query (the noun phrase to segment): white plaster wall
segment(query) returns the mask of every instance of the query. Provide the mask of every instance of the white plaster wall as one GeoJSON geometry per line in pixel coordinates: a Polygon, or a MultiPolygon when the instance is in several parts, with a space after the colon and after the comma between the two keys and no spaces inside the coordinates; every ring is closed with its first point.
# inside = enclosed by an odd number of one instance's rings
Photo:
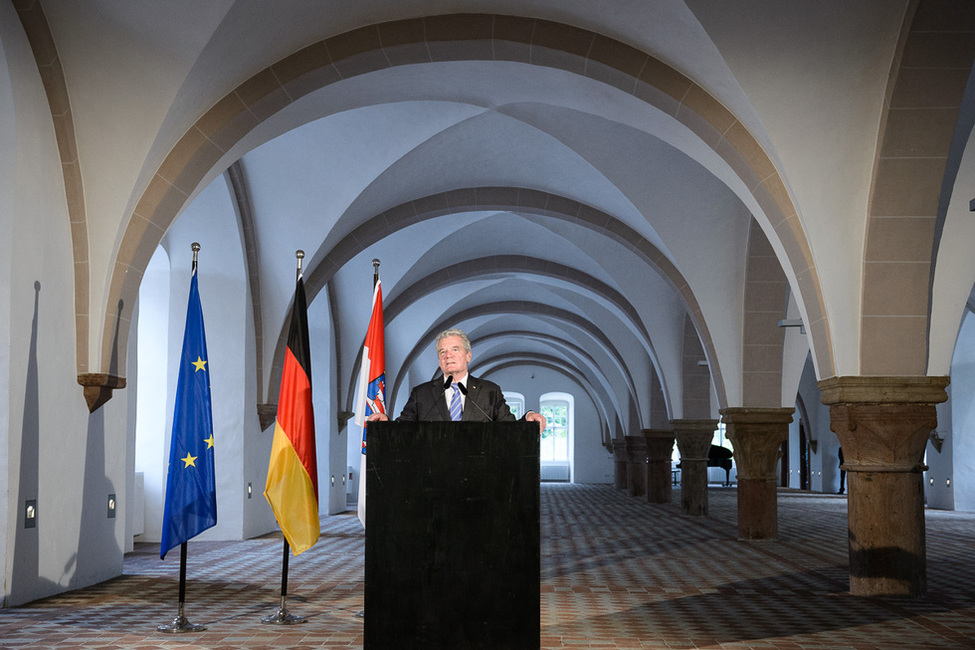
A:
{"type": "MultiPolygon", "coordinates": [[[[926,507],[948,510],[955,510],[955,490],[959,487],[963,495],[971,493],[971,473],[967,477],[959,476],[962,480],[956,485],[953,469],[954,443],[952,414],[954,407],[951,397],[953,389],[949,384],[947,391],[949,396],[947,401],[937,405],[938,424],[936,431],[943,439],[941,450],[937,450],[930,441],[926,444],[924,460],[929,469],[924,472],[923,481],[926,507]]],[[[967,392],[960,395],[971,395],[971,392],[967,392]]],[[[970,506],[966,509],[974,509],[970,506]]]]}
{"type": "MultiPolygon", "coordinates": [[[[975,510],[975,483],[972,479],[975,475],[975,436],[965,433],[972,431],[975,426],[975,402],[970,397],[975,391],[975,318],[972,313],[966,311],[959,334],[951,366],[951,416],[952,430],[945,443],[951,451],[953,465],[951,475],[938,476],[937,482],[947,490],[946,480],[951,477],[955,509],[969,511],[975,510]]],[[[928,461],[932,461],[932,453],[928,450],[928,461]]]]}
{"type": "Polygon", "coordinates": [[[552,392],[565,392],[573,395],[575,416],[572,479],[574,483],[613,483],[613,457],[602,445],[598,415],[594,403],[578,384],[561,374],[547,368],[509,367],[485,376],[500,385],[503,389],[521,393],[525,396],[526,409],[538,410],[541,394],[552,392]]]}
{"type": "Polygon", "coordinates": [[[7,403],[5,480],[4,603],[15,605],[70,589],[83,587],[121,573],[125,517],[107,518],[108,494],[115,494],[120,503],[125,503],[125,399],[114,400],[89,416],[83,393],[77,382],[74,318],[74,261],[59,155],[46,99],[32,55],[10,3],[0,4],[0,39],[3,45],[2,83],[8,86],[0,105],[4,132],[15,139],[4,150],[4,211],[4,265],[2,285],[4,289],[3,382],[7,403]],[[21,520],[23,501],[37,499],[37,528],[26,529],[21,520]]]}
{"type": "MultiPolygon", "coordinates": [[[[800,379],[798,390],[804,403],[809,428],[807,432],[809,439],[817,441],[817,451],[810,454],[811,488],[826,493],[836,493],[839,489],[839,469],[838,456],[839,442],[837,437],[830,428],[829,408],[821,402],[821,397],[811,359],[807,360],[800,379]]],[[[799,415],[798,408],[793,421],[798,422],[799,415]]]]}
{"type": "MultiPolygon", "coordinates": [[[[9,416],[0,418],[0,521],[5,532],[0,535],[0,567],[5,585],[9,580],[12,557],[8,557],[8,532],[14,530],[18,508],[10,502],[10,425],[9,412],[11,308],[10,291],[11,256],[16,180],[11,172],[16,167],[16,120],[11,73],[8,69],[7,52],[13,38],[10,27],[17,24],[14,10],[8,2],[0,5],[0,412],[9,416]]],[[[6,592],[4,588],[0,594],[0,607],[4,604],[2,599],[6,592]]]]}
{"type": "MultiPolygon", "coordinates": [[[[256,349],[254,343],[255,334],[251,296],[249,288],[246,297],[245,337],[243,347],[245,371],[242,380],[244,393],[243,418],[244,433],[243,442],[243,475],[242,479],[243,493],[243,524],[242,537],[246,539],[264,534],[277,528],[273,513],[263,495],[274,428],[273,422],[267,430],[262,431],[257,411],[259,379],[256,374],[256,349]],[[251,494],[247,494],[248,484],[251,488],[251,494]]],[[[273,341],[264,340],[264,346],[272,345],[273,341]]],[[[266,401],[266,396],[261,401],[266,401]]]]}
{"type": "Polygon", "coordinates": [[[167,384],[169,356],[167,347],[159,343],[168,340],[171,268],[168,254],[160,246],[153,255],[140,284],[140,302],[136,313],[137,339],[128,345],[135,351],[138,385],[134,388],[137,404],[134,447],[134,470],[144,474],[144,501],[141,505],[144,512],[144,526],[139,541],[159,541],[161,537],[164,486],[168,459],[165,454],[167,436],[171,435],[172,420],[167,422],[167,384]]]}
{"type": "MultiPolygon", "coordinates": [[[[211,402],[216,453],[215,462],[218,519],[216,525],[194,538],[201,540],[241,539],[243,534],[243,509],[247,491],[243,473],[245,451],[245,413],[256,413],[253,396],[247,399],[243,378],[246,374],[245,347],[254,344],[247,336],[246,320],[253,317],[247,310],[247,289],[242,250],[236,216],[228,194],[227,184],[221,177],[204,189],[167,232],[162,243],[171,258],[170,293],[165,431],[162,461],[164,467],[168,462],[178,370],[183,340],[192,260],[191,243],[200,242],[198,281],[205,326],[211,383],[211,402]]],[[[147,488],[146,500],[158,500],[161,510],[165,492],[150,494],[147,488]]],[[[264,490],[262,481],[258,494],[264,490]]]]}
{"type": "Polygon", "coordinates": [[[336,385],[345,385],[358,368],[347,368],[340,378],[336,365],[334,320],[328,303],[328,287],[326,287],[309,307],[309,326],[312,341],[321,342],[312,349],[313,383],[313,400],[315,411],[317,437],[316,444],[320,472],[319,491],[319,509],[321,514],[338,514],[347,510],[347,479],[349,427],[339,428],[338,414],[341,409],[337,395],[336,385]]]}

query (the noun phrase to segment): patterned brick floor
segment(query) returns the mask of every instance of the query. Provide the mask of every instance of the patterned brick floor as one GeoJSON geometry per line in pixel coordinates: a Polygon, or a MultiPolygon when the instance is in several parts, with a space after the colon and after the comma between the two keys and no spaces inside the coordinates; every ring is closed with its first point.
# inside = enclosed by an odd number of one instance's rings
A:
{"type": "MultiPolygon", "coordinates": [[[[680,516],[676,491],[672,505],[653,506],[606,486],[544,485],[542,489],[541,649],[672,648],[859,649],[975,648],[975,514],[927,511],[928,596],[923,599],[867,599],[848,595],[845,500],[841,497],[780,491],[778,540],[746,543],[736,540],[736,490],[713,487],[709,493],[710,514],[704,518],[680,516]]],[[[140,545],[125,558],[124,575],[99,585],[0,612],[0,648],[362,648],[363,533],[354,514],[324,518],[322,538],[315,547],[290,562],[288,609],[307,618],[305,625],[264,625],[260,619],[278,610],[282,541],[275,537],[228,543],[189,542],[186,618],[208,628],[199,633],[163,634],[155,629],[175,619],[178,584],[178,551],[160,562],[157,545],[140,545]]]]}

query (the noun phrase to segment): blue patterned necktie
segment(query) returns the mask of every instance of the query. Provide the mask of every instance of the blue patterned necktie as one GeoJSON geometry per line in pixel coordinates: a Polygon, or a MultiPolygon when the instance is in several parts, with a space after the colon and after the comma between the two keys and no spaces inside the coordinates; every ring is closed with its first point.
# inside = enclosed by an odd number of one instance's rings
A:
{"type": "Polygon", "coordinates": [[[460,396],[460,391],[456,382],[452,384],[453,393],[451,397],[449,409],[452,421],[460,421],[462,417],[462,410],[460,396]]]}

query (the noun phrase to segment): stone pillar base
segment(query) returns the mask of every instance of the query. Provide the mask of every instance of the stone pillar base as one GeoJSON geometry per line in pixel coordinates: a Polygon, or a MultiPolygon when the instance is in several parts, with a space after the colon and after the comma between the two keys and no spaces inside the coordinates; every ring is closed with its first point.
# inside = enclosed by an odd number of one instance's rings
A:
{"type": "Polygon", "coordinates": [[[926,591],[926,538],[923,520],[923,478],[920,473],[852,472],[848,473],[849,504],[848,511],[850,570],[850,592],[859,596],[923,596],[926,591]]]}
{"type": "Polygon", "coordinates": [[[761,516],[757,513],[772,513],[777,515],[777,489],[775,480],[739,478],[737,489],[738,537],[742,540],[768,540],[777,538],[777,516],[761,516]]]}

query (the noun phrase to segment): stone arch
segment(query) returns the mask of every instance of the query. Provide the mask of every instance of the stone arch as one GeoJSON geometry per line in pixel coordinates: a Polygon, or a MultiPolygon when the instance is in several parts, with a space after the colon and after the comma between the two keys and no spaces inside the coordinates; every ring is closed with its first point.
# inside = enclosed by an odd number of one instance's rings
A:
{"type": "MultiPolygon", "coordinates": [[[[313,43],[252,76],[212,106],[178,141],[148,182],[125,228],[114,264],[106,305],[123,304],[122,321],[128,320],[141,276],[156,245],[204,177],[232,147],[261,122],[303,96],[346,78],[399,66],[448,61],[508,61],[564,70],[605,83],[652,105],[695,133],[727,163],[743,182],[766,215],[795,274],[820,375],[832,376],[834,367],[830,334],[820,284],[810,249],[789,192],[768,155],[740,121],[707,90],[657,58],[621,42],[589,30],[535,18],[490,14],[454,14],[393,21],[366,26],[313,43]]],[[[125,355],[127,327],[118,341],[112,342],[113,324],[120,315],[110,310],[102,316],[100,364],[107,368],[112,355],[125,355]]]]}
{"type": "Polygon", "coordinates": [[[880,376],[925,376],[928,363],[932,289],[940,235],[961,155],[952,151],[966,90],[975,60],[975,50],[970,45],[975,16],[969,7],[957,11],[945,10],[945,4],[913,1],[906,14],[885,97],[868,207],[860,324],[860,374],[880,376]]]}
{"type": "MultiPolygon", "coordinates": [[[[85,387],[85,395],[90,409],[94,410],[107,398],[102,386],[111,391],[110,385],[119,383],[118,378],[111,380],[106,374],[89,372],[88,344],[90,325],[89,312],[89,287],[90,275],[87,214],[72,109],[58,51],[41,3],[15,3],[16,10],[31,48],[48,100],[61,161],[66,202],[70,222],[74,263],[74,281],[76,340],[76,363],[79,383],[85,387]]],[[[111,316],[106,316],[106,330],[102,333],[107,337],[112,337],[111,316]]],[[[121,384],[113,387],[124,387],[124,379],[121,384]]],[[[146,258],[143,268],[149,263],[146,258]]]]}

